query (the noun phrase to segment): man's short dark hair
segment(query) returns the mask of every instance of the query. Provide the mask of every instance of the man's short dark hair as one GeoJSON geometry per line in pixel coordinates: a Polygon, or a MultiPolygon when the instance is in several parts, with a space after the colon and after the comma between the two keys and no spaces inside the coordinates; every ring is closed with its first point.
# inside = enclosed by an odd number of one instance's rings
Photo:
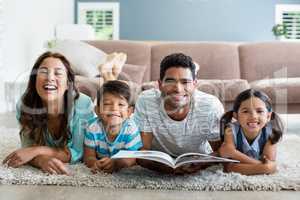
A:
{"type": "Polygon", "coordinates": [[[129,85],[123,81],[115,80],[111,80],[113,81],[108,81],[104,83],[100,89],[100,90],[97,91],[97,106],[100,106],[101,98],[102,100],[103,95],[107,93],[117,96],[124,97],[128,103],[129,105],[131,101],[131,93],[129,85]]]}
{"type": "Polygon", "coordinates": [[[186,55],[182,53],[174,53],[167,56],[161,61],[160,68],[160,80],[163,80],[165,73],[169,68],[174,67],[178,67],[187,68],[191,70],[192,76],[194,80],[195,78],[195,71],[196,67],[194,63],[193,62],[191,57],[186,55]]]}

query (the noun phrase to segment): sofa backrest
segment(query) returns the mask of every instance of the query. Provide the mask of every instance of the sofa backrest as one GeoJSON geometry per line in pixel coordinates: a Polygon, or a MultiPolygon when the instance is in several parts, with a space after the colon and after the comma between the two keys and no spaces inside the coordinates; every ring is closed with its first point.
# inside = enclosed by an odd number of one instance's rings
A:
{"type": "Polygon", "coordinates": [[[123,52],[127,54],[127,61],[126,63],[134,65],[137,65],[146,66],[146,69],[143,80],[146,81],[150,81],[151,74],[150,74],[151,52],[151,45],[147,43],[143,42],[129,41],[122,40],[114,41],[92,40],[94,41],[86,41],[86,42],[107,53],[107,54],[115,52],[123,52]]]}
{"type": "Polygon", "coordinates": [[[164,57],[172,53],[178,53],[180,52],[190,56],[200,65],[200,69],[198,73],[197,77],[201,79],[236,79],[240,78],[238,47],[238,43],[212,42],[164,42],[166,43],[153,44],[151,51],[151,80],[158,80],[160,72],[160,63],[164,57]]]}
{"type": "Polygon", "coordinates": [[[273,78],[300,77],[300,43],[296,42],[263,42],[259,43],[251,43],[241,44],[239,47],[241,78],[249,81],[250,82],[256,80],[273,78]]]}

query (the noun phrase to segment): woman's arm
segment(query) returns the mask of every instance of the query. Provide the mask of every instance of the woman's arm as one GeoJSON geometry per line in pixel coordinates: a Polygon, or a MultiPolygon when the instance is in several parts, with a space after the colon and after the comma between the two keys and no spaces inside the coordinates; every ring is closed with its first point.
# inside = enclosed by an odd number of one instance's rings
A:
{"type": "Polygon", "coordinates": [[[67,147],[61,148],[56,148],[45,146],[36,146],[36,151],[39,152],[38,155],[43,155],[53,157],[65,163],[69,163],[71,158],[71,155],[69,149],[67,147]]]}
{"type": "Polygon", "coordinates": [[[63,174],[70,175],[70,173],[68,169],[64,163],[60,160],[54,157],[49,156],[45,155],[39,155],[37,156],[28,163],[33,166],[39,168],[44,172],[46,172],[52,174],[63,174]]]}
{"type": "Polygon", "coordinates": [[[57,149],[45,146],[33,146],[31,147],[27,147],[19,149],[13,152],[6,157],[3,161],[3,163],[4,163],[11,167],[18,167],[25,164],[29,162],[29,163],[37,157],[40,156],[46,156],[53,157],[64,162],[69,162],[70,158],[70,154],[67,148],[61,149],[57,149]]]}

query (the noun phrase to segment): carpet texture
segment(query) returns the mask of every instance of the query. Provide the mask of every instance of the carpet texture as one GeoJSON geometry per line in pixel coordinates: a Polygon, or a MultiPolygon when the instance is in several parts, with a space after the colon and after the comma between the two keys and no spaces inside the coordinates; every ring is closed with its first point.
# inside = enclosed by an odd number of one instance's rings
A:
{"type": "MultiPolygon", "coordinates": [[[[122,169],[119,173],[109,174],[100,173],[95,175],[91,173],[89,169],[82,164],[72,165],[68,165],[73,175],[72,176],[58,175],[51,175],[43,173],[39,170],[28,166],[23,166],[16,169],[12,168],[8,168],[0,164],[0,184],[44,185],[84,186],[88,186],[108,188],[125,188],[148,189],[173,190],[217,191],[230,191],[234,190],[239,191],[269,191],[292,190],[300,191],[300,137],[292,134],[286,134],[278,147],[278,159],[279,171],[272,175],[245,176],[235,173],[223,173],[221,165],[213,166],[205,170],[193,175],[178,176],[162,175],[139,167],[135,167],[128,169],[122,169]]],[[[0,161],[13,150],[20,147],[18,133],[17,129],[0,128],[0,161]]]]}

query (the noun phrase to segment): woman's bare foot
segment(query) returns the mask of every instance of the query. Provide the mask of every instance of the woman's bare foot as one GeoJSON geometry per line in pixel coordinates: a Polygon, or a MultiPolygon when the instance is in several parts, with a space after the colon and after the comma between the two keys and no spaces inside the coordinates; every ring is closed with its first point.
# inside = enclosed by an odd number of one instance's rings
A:
{"type": "Polygon", "coordinates": [[[119,75],[120,74],[125,63],[127,59],[127,55],[123,53],[112,53],[107,56],[105,63],[100,65],[99,67],[99,71],[104,80],[104,82],[107,81],[112,80],[116,80],[119,75]]]}

